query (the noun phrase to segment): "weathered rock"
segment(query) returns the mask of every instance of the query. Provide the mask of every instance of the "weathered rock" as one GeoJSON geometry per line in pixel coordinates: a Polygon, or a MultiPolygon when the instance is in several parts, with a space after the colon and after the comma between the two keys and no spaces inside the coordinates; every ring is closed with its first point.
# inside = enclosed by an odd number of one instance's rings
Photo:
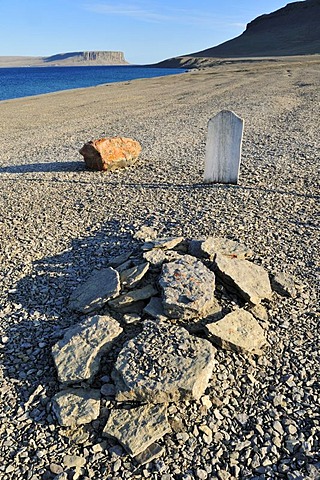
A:
{"type": "Polygon", "coordinates": [[[296,279],[291,275],[284,272],[280,272],[271,276],[271,285],[273,290],[282,296],[294,298],[297,296],[296,283],[296,279]]]}
{"type": "Polygon", "coordinates": [[[219,253],[232,258],[244,259],[252,256],[253,252],[245,246],[240,243],[226,238],[218,237],[208,237],[205,241],[201,243],[201,250],[203,254],[213,260],[216,254],[219,253]]]}
{"type": "Polygon", "coordinates": [[[113,409],[111,412],[103,432],[105,436],[116,438],[131,455],[135,456],[146,450],[147,448],[166,434],[171,432],[170,426],[167,420],[166,405],[145,405],[138,408],[126,409],[113,409]]]}
{"type": "Polygon", "coordinates": [[[163,306],[166,315],[171,318],[193,318],[205,316],[213,307],[218,302],[214,296],[215,282],[215,275],[200,261],[189,255],[186,255],[175,261],[163,265],[162,269],[162,273],[159,280],[159,284],[162,289],[163,297],[163,306]]]}
{"type": "Polygon", "coordinates": [[[112,309],[122,311],[122,310],[139,301],[148,299],[154,295],[155,295],[159,292],[151,285],[144,286],[145,287],[128,292],[121,295],[113,300],[109,301],[108,304],[112,309]]]}
{"type": "Polygon", "coordinates": [[[180,244],[184,241],[184,237],[169,237],[167,238],[160,238],[150,241],[146,242],[142,247],[142,250],[150,250],[154,248],[157,249],[171,250],[180,244]]]}
{"type": "Polygon", "coordinates": [[[79,469],[84,466],[86,462],[84,457],[76,455],[65,455],[63,458],[63,463],[66,468],[70,468],[74,467],[77,469],[79,469]]]}
{"type": "Polygon", "coordinates": [[[162,299],[158,297],[152,297],[149,302],[144,309],[144,312],[154,318],[156,318],[161,317],[165,315],[164,312],[163,306],[162,299]]]}
{"type": "Polygon", "coordinates": [[[116,400],[121,401],[144,401],[154,403],[165,403],[171,401],[178,401],[182,399],[199,399],[205,391],[215,363],[214,356],[215,350],[207,340],[193,337],[182,327],[178,327],[166,321],[149,320],[144,322],[142,332],[136,337],[128,341],[121,351],[115,364],[115,368],[112,374],[116,385],[116,400]]]}
{"type": "Polygon", "coordinates": [[[178,252],[174,251],[169,251],[157,248],[152,248],[152,249],[148,251],[143,253],[143,256],[146,261],[151,265],[153,269],[160,269],[163,263],[173,261],[180,258],[181,256],[178,252]]]}
{"type": "Polygon", "coordinates": [[[52,400],[52,409],[60,425],[65,426],[73,427],[90,423],[94,419],[98,418],[100,411],[100,393],[96,390],[74,389],[67,389],[61,391],[54,396],[52,400]]]}
{"type": "Polygon", "coordinates": [[[99,270],[94,270],[86,282],[77,287],[71,295],[69,302],[69,307],[74,310],[84,313],[89,313],[101,309],[106,302],[119,294],[120,290],[120,280],[119,273],[111,267],[99,270]]]}
{"type": "Polygon", "coordinates": [[[227,315],[222,319],[216,322],[212,323],[206,325],[210,340],[223,348],[230,350],[249,352],[251,354],[261,355],[264,348],[268,345],[263,330],[250,312],[243,309],[238,309],[227,315]]]}
{"type": "Polygon", "coordinates": [[[161,457],[165,452],[165,450],[164,446],[162,446],[156,443],[154,443],[141,453],[137,455],[136,455],[134,459],[137,464],[141,465],[145,465],[145,464],[150,462],[157,458],[161,457]]]}
{"type": "Polygon", "coordinates": [[[129,269],[125,270],[120,273],[120,279],[123,286],[127,288],[134,288],[141,280],[147,272],[149,268],[150,264],[147,262],[133,267],[129,269]]]}
{"type": "Polygon", "coordinates": [[[63,338],[52,347],[52,353],[58,373],[59,381],[63,383],[72,383],[92,379],[99,369],[101,355],[111,348],[113,340],[122,332],[122,329],[117,321],[111,317],[98,315],[87,319],[68,329],[63,338]]]}
{"type": "Polygon", "coordinates": [[[132,139],[123,137],[116,137],[114,138],[103,138],[91,141],[87,143],[81,148],[79,152],[83,157],[87,168],[100,171],[110,171],[129,166],[135,163],[141,151],[141,145],[136,141],[132,139]]]}
{"type": "Polygon", "coordinates": [[[216,273],[227,288],[237,292],[243,299],[254,304],[260,303],[262,299],[271,299],[272,293],[268,273],[260,266],[246,260],[240,260],[237,258],[229,258],[219,253],[215,256],[215,263],[216,273]]]}
{"type": "Polygon", "coordinates": [[[110,267],[118,267],[126,262],[132,256],[133,252],[132,249],[131,251],[125,252],[119,255],[109,258],[109,262],[108,262],[110,267]]]}

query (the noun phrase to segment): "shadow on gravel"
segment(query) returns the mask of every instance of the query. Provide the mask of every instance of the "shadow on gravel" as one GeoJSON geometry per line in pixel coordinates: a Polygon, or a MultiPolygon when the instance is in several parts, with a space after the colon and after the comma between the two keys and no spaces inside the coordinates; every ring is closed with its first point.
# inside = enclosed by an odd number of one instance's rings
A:
{"type": "Polygon", "coordinates": [[[36,163],[21,165],[15,165],[3,167],[0,167],[0,173],[30,173],[53,172],[68,172],[81,171],[85,170],[84,163],[79,161],[69,161],[67,162],[56,162],[36,163]]]}
{"type": "MultiPolygon", "coordinates": [[[[262,192],[268,194],[286,195],[303,198],[320,199],[320,195],[315,195],[307,193],[302,194],[295,191],[289,191],[277,189],[273,189],[256,186],[213,184],[198,183],[192,184],[187,183],[183,184],[171,183],[167,182],[149,183],[122,182],[120,177],[118,181],[104,181],[102,175],[97,183],[100,183],[107,187],[119,187],[139,189],[170,190],[192,191],[193,190],[221,190],[262,192]]],[[[20,173],[69,172],[84,172],[88,171],[82,162],[56,162],[58,163],[24,165],[8,167],[0,167],[0,173],[20,173]]],[[[27,178],[22,179],[27,182],[52,182],[53,179],[27,178]]],[[[75,183],[74,179],[72,180],[67,179],[55,178],[54,181],[58,183],[75,183]]],[[[92,178],[88,181],[81,179],[77,183],[83,185],[92,184],[92,178]]],[[[12,178],[3,178],[2,181],[12,181],[12,178]]],[[[103,175],[103,172],[95,172],[103,175]]]]}
{"type": "Polygon", "coordinates": [[[51,354],[51,347],[62,337],[64,329],[78,322],[85,317],[69,310],[68,305],[69,297],[74,288],[85,280],[93,271],[107,266],[110,258],[139,247],[138,242],[132,238],[133,225],[121,225],[117,221],[109,221],[92,235],[72,240],[69,248],[56,255],[43,258],[34,262],[29,275],[22,278],[8,294],[8,299],[1,317],[1,325],[9,325],[1,335],[5,340],[4,345],[0,345],[4,360],[2,365],[3,379],[8,379],[7,383],[0,387],[0,393],[6,404],[7,414],[14,409],[16,417],[29,418],[38,423],[50,423],[50,416],[48,417],[47,403],[59,387],[55,369],[51,354]],[[10,396],[13,387],[15,391],[14,397],[10,396]],[[35,391],[37,395],[32,399],[35,391]]]}

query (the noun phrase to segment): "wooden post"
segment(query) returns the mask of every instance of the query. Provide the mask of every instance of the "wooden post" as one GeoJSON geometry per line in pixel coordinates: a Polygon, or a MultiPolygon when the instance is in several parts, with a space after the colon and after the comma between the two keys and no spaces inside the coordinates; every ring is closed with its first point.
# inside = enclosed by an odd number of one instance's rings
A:
{"type": "Polygon", "coordinates": [[[205,169],[204,176],[204,182],[209,183],[224,183],[237,184],[239,175],[241,157],[241,153],[243,130],[244,121],[231,111],[223,110],[214,117],[209,120],[208,125],[208,133],[206,147],[205,169]]]}

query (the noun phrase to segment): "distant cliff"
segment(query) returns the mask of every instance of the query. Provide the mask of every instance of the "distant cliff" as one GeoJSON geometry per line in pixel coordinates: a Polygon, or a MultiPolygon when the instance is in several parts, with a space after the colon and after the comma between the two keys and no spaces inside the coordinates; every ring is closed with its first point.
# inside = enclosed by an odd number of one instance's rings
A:
{"type": "Polygon", "coordinates": [[[129,63],[125,60],[124,53],[119,51],[85,51],[83,52],[78,52],[64,53],[51,56],[43,58],[43,62],[47,64],[66,65],[74,65],[78,64],[87,65],[121,65],[129,63]]]}
{"type": "Polygon", "coordinates": [[[157,65],[172,67],[194,67],[206,62],[200,58],[239,58],[307,55],[320,54],[320,0],[306,0],[291,3],[269,14],[259,16],[248,24],[245,31],[239,36],[217,46],[164,61],[157,65]]]}
{"type": "Polygon", "coordinates": [[[112,65],[125,65],[129,63],[124,58],[124,53],[119,51],[84,51],[82,52],[78,52],[62,53],[46,57],[20,57],[0,56],[0,67],[38,66],[69,66],[112,65]]]}

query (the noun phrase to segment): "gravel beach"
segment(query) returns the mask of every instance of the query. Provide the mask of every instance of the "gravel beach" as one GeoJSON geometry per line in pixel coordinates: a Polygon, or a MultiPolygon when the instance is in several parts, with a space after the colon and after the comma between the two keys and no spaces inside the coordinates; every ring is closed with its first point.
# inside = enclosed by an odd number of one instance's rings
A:
{"type": "Polygon", "coordinates": [[[3,144],[0,159],[1,320],[0,325],[0,478],[4,480],[97,479],[203,480],[262,479],[314,480],[320,478],[319,309],[319,204],[320,197],[319,100],[320,56],[289,60],[223,63],[214,67],[166,77],[102,85],[97,87],[0,102],[0,135],[3,144]],[[157,442],[165,448],[163,456],[141,467],[114,441],[101,438],[102,420],[95,421],[89,437],[84,443],[69,437],[52,416],[51,398],[60,388],[50,350],[66,329],[83,318],[68,309],[69,294],[95,269],[107,266],[109,258],[137,247],[133,234],[144,225],[152,227],[162,236],[181,236],[195,238],[217,235],[242,242],[255,252],[254,261],[272,274],[284,270],[297,278],[299,286],[297,298],[277,297],[270,311],[267,336],[270,347],[259,359],[222,350],[216,355],[220,363],[206,394],[216,402],[209,408],[201,402],[183,402],[169,407],[170,420],[177,430],[157,442]],[[209,185],[203,183],[205,147],[208,120],[222,109],[231,109],[245,121],[239,185],[209,185]],[[86,141],[105,136],[129,136],[142,144],[142,152],[135,166],[114,173],[86,171],[79,150],[86,141]]]}

